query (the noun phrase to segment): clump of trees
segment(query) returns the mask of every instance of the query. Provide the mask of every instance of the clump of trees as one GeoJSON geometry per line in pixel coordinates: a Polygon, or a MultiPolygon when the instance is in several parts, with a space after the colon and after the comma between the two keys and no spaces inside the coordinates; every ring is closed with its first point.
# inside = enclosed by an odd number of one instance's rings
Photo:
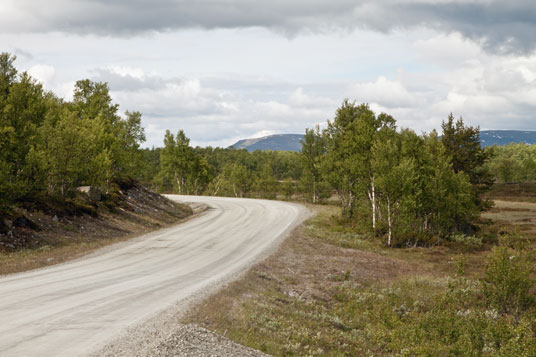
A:
{"type": "Polygon", "coordinates": [[[161,173],[163,182],[170,183],[175,191],[181,194],[198,194],[202,193],[208,182],[208,164],[205,158],[201,155],[195,152],[189,145],[189,140],[181,129],[175,136],[167,129],[164,139],[164,146],[160,153],[160,157],[161,173]]]}
{"type": "Polygon", "coordinates": [[[244,149],[238,150],[231,148],[191,147],[184,131],[180,130],[175,136],[167,130],[164,139],[164,148],[143,149],[142,154],[150,160],[144,163],[149,166],[145,172],[153,173],[140,179],[160,192],[174,192],[184,194],[202,194],[223,196],[240,197],[276,198],[278,194],[290,199],[297,188],[302,172],[302,165],[299,153],[293,152],[261,151],[249,152],[244,149]]]}
{"type": "Polygon", "coordinates": [[[335,190],[340,199],[344,218],[364,221],[376,235],[385,236],[387,245],[407,245],[428,244],[437,239],[448,239],[456,232],[470,233],[474,228],[473,223],[481,210],[488,206],[479,196],[492,184],[492,178],[485,166],[491,155],[482,149],[479,142],[479,129],[465,126],[461,118],[455,122],[452,115],[442,124],[443,132],[442,138],[434,131],[429,134],[418,135],[410,129],[397,130],[394,118],[384,113],[377,115],[365,103],[361,105],[345,100],[337,111],[333,121],[329,121],[325,130],[307,130],[303,144],[302,157],[306,163],[304,177],[310,177],[313,202],[318,195],[317,188],[322,186],[321,182],[326,183],[335,190]]]}
{"type": "Polygon", "coordinates": [[[536,181],[536,145],[531,145],[523,143],[511,143],[505,146],[494,146],[487,149],[495,154],[492,159],[488,164],[489,170],[494,173],[496,179],[500,182],[504,183],[519,182],[536,181]]]}
{"type": "Polygon", "coordinates": [[[134,174],[138,168],[140,151],[139,146],[145,139],[144,131],[141,125],[141,114],[137,112],[126,112],[124,116],[119,115],[119,105],[112,103],[107,84],[83,80],[76,82],[73,101],[65,101],[44,90],[41,84],[29,76],[26,72],[20,74],[14,66],[15,56],[1,52],[0,57],[0,206],[5,208],[22,201],[34,201],[52,196],[62,200],[72,195],[78,186],[95,185],[108,190],[118,179],[134,174]]]}

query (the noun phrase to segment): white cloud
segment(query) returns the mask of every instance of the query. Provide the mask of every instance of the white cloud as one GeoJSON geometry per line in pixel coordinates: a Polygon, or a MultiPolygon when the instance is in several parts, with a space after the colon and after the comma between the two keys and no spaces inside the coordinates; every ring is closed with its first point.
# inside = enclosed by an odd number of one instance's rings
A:
{"type": "Polygon", "coordinates": [[[34,78],[46,86],[50,86],[53,79],[56,72],[54,66],[39,64],[32,67],[28,70],[28,73],[34,78]]]}
{"type": "Polygon", "coordinates": [[[430,37],[417,40],[412,47],[418,54],[423,62],[443,67],[454,68],[468,64],[473,64],[478,65],[478,57],[482,55],[482,48],[476,43],[463,37],[458,33],[451,33],[447,34],[432,34],[430,37]]]}
{"type": "Polygon", "coordinates": [[[397,81],[389,80],[384,76],[380,76],[375,82],[357,83],[352,86],[350,90],[350,96],[360,102],[376,103],[386,108],[399,108],[415,106],[417,99],[416,93],[410,94],[401,82],[397,81]]]}
{"type": "MultiPolygon", "coordinates": [[[[536,109],[536,55],[495,55],[483,50],[482,44],[456,32],[431,30],[421,27],[384,33],[363,30],[303,33],[288,39],[263,28],[244,28],[170,31],[126,38],[89,35],[66,35],[60,32],[12,35],[0,32],[0,43],[9,51],[29,54],[19,56],[16,65],[21,70],[27,70],[60,96],[71,99],[74,81],[84,78],[108,82],[114,100],[124,110],[141,110],[149,146],[162,145],[163,131],[184,129],[194,145],[229,145],[237,140],[265,133],[303,133],[306,128],[333,118],[336,109],[344,98],[370,103],[375,110],[390,113],[398,120],[399,126],[412,128],[417,131],[437,129],[451,110],[456,115],[462,115],[469,124],[488,129],[534,129],[534,113],[536,109]]],[[[309,21],[315,20],[313,8],[309,21]]]]}
{"type": "Polygon", "coordinates": [[[130,67],[126,66],[111,65],[106,67],[107,70],[111,73],[117,74],[121,76],[125,77],[129,76],[137,79],[142,80],[146,77],[146,75],[143,69],[139,68],[130,67]]]}

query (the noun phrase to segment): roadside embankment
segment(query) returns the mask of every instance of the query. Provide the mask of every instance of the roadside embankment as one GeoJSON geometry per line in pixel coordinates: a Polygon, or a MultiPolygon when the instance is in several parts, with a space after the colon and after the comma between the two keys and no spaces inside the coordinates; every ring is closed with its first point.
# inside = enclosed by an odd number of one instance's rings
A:
{"type": "Polygon", "coordinates": [[[98,201],[93,201],[82,193],[71,200],[62,202],[52,201],[27,203],[12,209],[0,218],[0,275],[24,271],[59,263],[76,258],[101,247],[174,224],[193,214],[191,207],[172,201],[133,182],[124,182],[113,191],[106,194],[98,201]]]}

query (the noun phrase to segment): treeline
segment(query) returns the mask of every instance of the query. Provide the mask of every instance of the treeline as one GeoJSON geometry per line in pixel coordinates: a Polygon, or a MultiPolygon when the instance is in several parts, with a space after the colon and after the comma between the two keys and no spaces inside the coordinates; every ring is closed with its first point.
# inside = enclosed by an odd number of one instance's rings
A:
{"type": "Polygon", "coordinates": [[[145,177],[146,182],[160,191],[240,197],[287,198],[301,198],[317,204],[336,194],[341,203],[343,215],[346,219],[362,222],[377,236],[384,237],[388,245],[429,244],[463,234],[472,234],[475,229],[474,221],[489,204],[479,198],[494,182],[488,166],[492,153],[480,147],[479,129],[464,125],[462,118],[455,120],[451,114],[442,125],[442,136],[435,133],[419,135],[408,129],[397,130],[395,118],[384,113],[377,115],[365,104],[359,105],[346,100],[337,111],[334,120],[328,122],[325,130],[307,128],[301,152],[268,152],[213,148],[192,148],[184,132],[180,131],[175,135],[168,131],[164,137],[164,148],[145,150],[144,154],[152,161],[151,177],[145,177]]]}
{"type": "Polygon", "coordinates": [[[141,125],[141,114],[137,112],[126,112],[125,117],[119,115],[117,104],[112,103],[107,84],[83,80],[76,82],[72,101],[66,101],[43,89],[42,85],[30,77],[26,72],[20,74],[14,66],[15,57],[7,53],[0,53],[0,207],[8,207],[18,202],[45,200],[51,197],[64,200],[75,194],[77,186],[94,185],[108,190],[121,178],[134,175],[141,170],[137,166],[142,160],[139,144],[145,140],[144,131],[141,125]]]}
{"type": "Polygon", "coordinates": [[[489,170],[493,172],[498,181],[504,183],[536,181],[536,145],[531,145],[523,143],[512,143],[505,146],[498,146],[496,145],[489,148],[493,153],[493,158],[488,164],[489,170]]]}
{"type": "Polygon", "coordinates": [[[183,194],[228,196],[232,197],[283,198],[290,199],[293,195],[306,192],[305,183],[301,181],[303,169],[301,155],[295,152],[275,151],[259,151],[249,152],[244,149],[237,150],[232,148],[192,147],[184,132],[181,130],[176,134],[167,131],[164,138],[164,147],[160,148],[145,149],[141,152],[146,158],[144,171],[138,178],[145,184],[160,192],[173,192],[183,194]]]}

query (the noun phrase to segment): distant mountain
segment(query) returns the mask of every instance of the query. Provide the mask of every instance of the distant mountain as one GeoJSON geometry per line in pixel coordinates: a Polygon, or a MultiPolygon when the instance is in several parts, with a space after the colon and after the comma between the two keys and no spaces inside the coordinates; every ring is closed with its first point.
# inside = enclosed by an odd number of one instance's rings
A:
{"type": "Polygon", "coordinates": [[[529,131],[507,130],[481,130],[480,135],[481,144],[483,147],[490,146],[496,144],[500,146],[509,144],[510,143],[519,143],[536,144],[536,131],[529,131]]]}
{"type": "Polygon", "coordinates": [[[256,150],[289,151],[301,151],[301,145],[300,141],[305,137],[301,134],[278,134],[257,138],[240,140],[231,146],[237,149],[246,149],[251,152],[256,150]]]}
{"type": "MultiPolygon", "coordinates": [[[[231,146],[237,149],[246,149],[251,152],[256,150],[289,151],[301,151],[301,145],[300,140],[303,140],[304,135],[300,134],[279,134],[256,138],[241,140],[231,146]]],[[[481,143],[483,147],[490,146],[496,144],[500,146],[512,143],[519,143],[536,144],[536,131],[501,130],[481,130],[480,135],[481,143]]]]}

